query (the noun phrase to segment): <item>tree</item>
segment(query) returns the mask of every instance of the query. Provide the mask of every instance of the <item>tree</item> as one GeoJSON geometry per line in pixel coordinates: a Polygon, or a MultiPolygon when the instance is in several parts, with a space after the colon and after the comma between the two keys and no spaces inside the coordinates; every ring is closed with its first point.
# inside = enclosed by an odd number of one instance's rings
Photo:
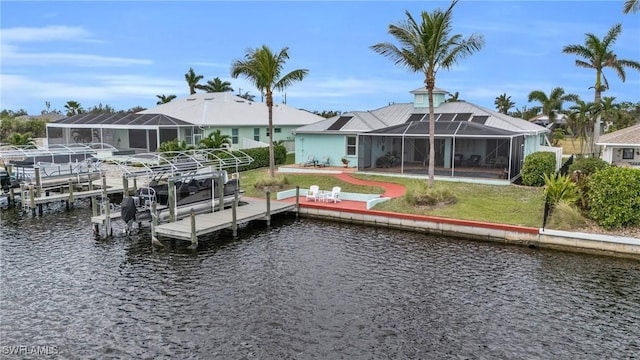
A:
{"type": "Polygon", "coordinates": [[[100,102],[99,105],[96,105],[89,109],[88,112],[96,114],[116,113],[115,109],[111,106],[107,104],[103,106],[100,102]]]}
{"type": "Polygon", "coordinates": [[[511,108],[515,106],[515,103],[511,101],[511,96],[507,96],[507,95],[508,94],[504,93],[499,96],[495,98],[495,102],[496,108],[500,113],[507,114],[511,108]]]}
{"type": "Polygon", "coordinates": [[[219,77],[217,77],[212,80],[207,81],[207,84],[202,86],[202,87],[205,91],[209,93],[214,92],[232,92],[235,90],[231,87],[231,83],[226,81],[223,82],[219,77]]]}
{"type": "Polygon", "coordinates": [[[626,0],[624,4],[623,11],[625,14],[634,13],[640,11],[640,0],[626,0]]]}
{"type": "Polygon", "coordinates": [[[572,131],[574,138],[578,138],[580,142],[580,153],[586,154],[585,143],[591,144],[593,135],[594,111],[595,105],[589,101],[588,103],[581,100],[577,100],[575,105],[571,107],[567,119],[567,127],[572,131]]]}
{"type": "Polygon", "coordinates": [[[271,177],[275,177],[275,165],[273,135],[273,90],[283,91],[297,81],[302,81],[309,71],[308,69],[296,69],[282,76],[283,66],[288,58],[289,60],[288,47],[284,47],[278,54],[273,53],[265,44],[261,47],[256,49],[248,49],[245,55],[244,59],[237,59],[232,63],[231,76],[235,78],[242,75],[256,87],[260,91],[265,94],[268,111],[269,145],[269,167],[271,177]]]}
{"type": "Polygon", "coordinates": [[[444,102],[456,102],[460,101],[459,98],[459,92],[455,92],[454,94],[449,94],[449,98],[444,102]]]}
{"type": "MultiPolygon", "coordinates": [[[[594,87],[594,103],[599,104],[601,100],[601,93],[605,91],[609,88],[608,82],[603,73],[604,68],[613,68],[622,82],[626,79],[625,67],[640,70],[640,63],[636,61],[623,59],[619,59],[611,48],[613,46],[622,30],[622,26],[618,23],[611,28],[602,40],[592,33],[586,33],[585,44],[568,45],[563,48],[563,53],[576,55],[583,59],[575,59],[576,66],[592,69],[596,70],[596,81],[594,87]]],[[[595,152],[596,148],[595,144],[599,136],[601,125],[600,120],[596,118],[591,146],[591,151],[595,152]]]]}
{"type": "Polygon", "coordinates": [[[245,99],[249,101],[254,101],[255,97],[254,95],[249,94],[249,92],[245,92],[244,94],[238,94],[238,96],[245,99]]]}
{"type": "Polygon", "coordinates": [[[193,69],[194,68],[190,68],[188,72],[185,75],[185,81],[187,82],[191,96],[192,95],[196,93],[196,89],[199,89],[203,86],[198,84],[200,80],[201,80],[205,77],[202,75],[197,75],[193,69]]]}
{"type": "Polygon", "coordinates": [[[564,89],[560,87],[556,87],[551,92],[548,97],[544,92],[537,90],[530,92],[528,99],[529,102],[536,101],[540,103],[542,107],[542,113],[548,117],[550,123],[554,123],[556,114],[562,111],[562,106],[565,101],[570,101],[575,102],[580,98],[574,94],[565,94],[564,89]]]}
{"type": "Polygon", "coordinates": [[[64,106],[66,110],[66,116],[68,117],[83,113],[84,113],[84,110],[79,102],[71,100],[67,102],[64,106]]]}
{"type": "Polygon", "coordinates": [[[225,134],[225,135],[221,134],[220,129],[217,129],[211,133],[205,138],[200,141],[199,147],[205,149],[217,149],[222,148],[224,144],[231,145],[231,137],[225,134]]]}
{"type": "Polygon", "coordinates": [[[178,96],[174,95],[170,95],[166,96],[163,94],[159,95],[156,95],[156,96],[159,100],[157,101],[157,105],[165,104],[170,102],[178,96]]]}
{"type": "Polygon", "coordinates": [[[18,133],[14,133],[7,137],[7,142],[8,144],[18,146],[30,148],[31,147],[35,147],[35,143],[33,139],[32,138],[32,134],[30,133],[23,133],[25,134],[18,133]]]}
{"type": "Polygon", "coordinates": [[[395,64],[405,68],[412,72],[422,72],[425,77],[424,81],[428,93],[429,111],[429,152],[428,183],[429,187],[433,186],[435,167],[435,122],[433,92],[435,85],[437,71],[441,69],[448,70],[462,59],[468,57],[484,46],[483,36],[474,34],[464,40],[461,34],[452,35],[452,11],[458,0],[454,0],[446,11],[439,9],[434,10],[431,14],[425,11],[421,12],[421,23],[416,22],[410,13],[406,10],[407,21],[389,25],[388,32],[400,43],[400,47],[388,42],[376,44],[370,47],[377,53],[391,59],[395,64]]]}
{"type": "Polygon", "coordinates": [[[141,111],[147,110],[147,109],[143,107],[138,105],[138,106],[133,107],[125,111],[127,113],[137,113],[141,111]]]}
{"type": "Polygon", "coordinates": [[[525,105],[520,109],[521,108],[516,108],[516,110],[512,112],[511,112],[510,116],[527,120],[529,120],[536,116],[540,113],[541,109],[540,107],[536,106],[529,108],[525,105]]]}

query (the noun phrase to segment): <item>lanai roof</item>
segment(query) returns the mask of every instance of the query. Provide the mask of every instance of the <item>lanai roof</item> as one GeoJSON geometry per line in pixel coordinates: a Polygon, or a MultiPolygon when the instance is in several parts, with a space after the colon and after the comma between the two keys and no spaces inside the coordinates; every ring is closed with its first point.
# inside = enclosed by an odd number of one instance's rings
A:
{"type": "Polygon", "coordinates": [[[84,113],[61,119],[49,124],[72,125],[105,125],[148,126],[193,126],[190,123],[164,115],[158,114],[134,114],[130,113],[126,114],[122,113],[96,114],[92,113],[84,113]]]}
{"type": "MultiPolygon", "coordinates": [[[[467,121],[444,121],[435,123],[435,137],[490,137],[494,138],[499,137],[511,137],[519,135],[519,133],[487,126],[467,121]]],[[[393,135],[409,137],[423,137],[429,133],[429,120],[424,121],[411,121],[406,123],[368,132],[366,135],[393,135]]]]}

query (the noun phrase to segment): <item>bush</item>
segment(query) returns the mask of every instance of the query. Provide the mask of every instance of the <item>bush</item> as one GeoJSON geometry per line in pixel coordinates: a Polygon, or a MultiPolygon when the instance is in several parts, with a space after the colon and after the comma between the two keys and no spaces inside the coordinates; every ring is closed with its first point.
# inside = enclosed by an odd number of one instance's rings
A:
{"type": "Polygon", "coordinates": [[[554,207],[549,216],[549,219],[546,226],[553,229],[570,231],[584,228],[586,225],[586,220],[580,211],[576,206],[565,201],[561,200],[554,207]]]}
{"type": "Polygon", "coordinates": [[[521,172],[523,185],[528,186],[544,186],[544,174],[551,175],[549,174],[554,174],[555,170],[556,162],[555,154],[551,152],[536,152],[529,155],[525,158],[524,164],[521,172]]]}
{"type": "Polygon", "coordinates": [[[565,175],[554,176],[554,175],[543,174],[545,185],[544,193],[547,201],[552,206],[562,201],[572,204],[575,204],[581,197],[577,185],[571,181],[571,178],[565,175]]]}
{"type": "Polygon", "coordinates": [[[622,168],[610,166],[591,175],[588,180],[589,194],[589,216],[601,226],[609,228],[640,225],[640,170],[631,168],[622,168]]]}
{"type": "MultiPolygon", "coordinates": [[[[265,167],[269,167],[269,147],[263,147],[259,148],[242,149],[242,151],[254,159],[254,162],[247,166],[240,167],[239,171],[245,171],[265,167]]],[[[275,165],[284,164],[286,161],[287,155],[286,148],[281,145],[274,145],[274,157],[275,165]]]]}
{"type": "Polygon", "coordinates": [[[576,171],[580,171],[584,175],[588,176],[594,173],[599,170],[609,167],[609,164],[605,161],[599,158],[588,157],[590,158],[579,158],[575,160],[569,167],[569,173],[573,173],[576,171]]]}
{"type": "Polygon", "coordinates": [[[282,187],[285,185],[289,184],[288,179],[283,175],[278,175],[271,177],[268,173],[256,180],[254,185],[256,189],[261,189],[265,187],[270,187],[275,186],[282,187]]]}
{"type": "Polygon", "coordinates": [[[454,204],[457,200],[456,196],[447,188],[429,188],[425,182],[420,182],[412,189],[407,191],[404,196],[407,203],[413,206],[434,206],[440,204],[454,204]]]}

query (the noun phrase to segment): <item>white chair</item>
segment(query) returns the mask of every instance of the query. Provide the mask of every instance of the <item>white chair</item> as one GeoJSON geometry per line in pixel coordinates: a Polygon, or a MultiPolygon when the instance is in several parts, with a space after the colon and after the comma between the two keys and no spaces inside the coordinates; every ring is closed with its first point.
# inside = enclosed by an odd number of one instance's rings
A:
{"type": "Polygon", "coordinates": [[[311,185],[309,190],[307,191],[306,198],[307,200],[311,200],[315,201],[319,200],[319,186],[317,185],[311,185]]]}
{"type": "Polygon", "coordinates": [[[341,190],[341,187],[336,186],[334,187],[333,187],[331,192],[326,195],[325,200],[326,201],[332,201],[335,203],[342,201],[339,198],[341,190]]]}

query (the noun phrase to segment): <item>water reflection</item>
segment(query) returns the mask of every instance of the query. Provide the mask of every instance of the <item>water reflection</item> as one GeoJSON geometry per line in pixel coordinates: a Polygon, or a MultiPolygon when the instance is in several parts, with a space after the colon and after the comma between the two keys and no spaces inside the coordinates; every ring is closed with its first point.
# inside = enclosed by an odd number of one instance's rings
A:
{"type": "Polygon", "coordinates": [[[584,359],[627,358],[639,353],[640,297],[640,267],[636,261],[432,237],[419,234],[305,219],[279,218],[268,231],[263,224],[241,228],[238,240],[223,232],[201,241],[197,251],[186,249],[187,244],[166,242],[165,249],[152,249],[147,229],[105,240],[93,236],[88,207],[37,218],[12,212],[2,212],[0,249],[2,257],[0,345],[57,345],[65,358],[416,358],[579,358],[584,359]]]}

